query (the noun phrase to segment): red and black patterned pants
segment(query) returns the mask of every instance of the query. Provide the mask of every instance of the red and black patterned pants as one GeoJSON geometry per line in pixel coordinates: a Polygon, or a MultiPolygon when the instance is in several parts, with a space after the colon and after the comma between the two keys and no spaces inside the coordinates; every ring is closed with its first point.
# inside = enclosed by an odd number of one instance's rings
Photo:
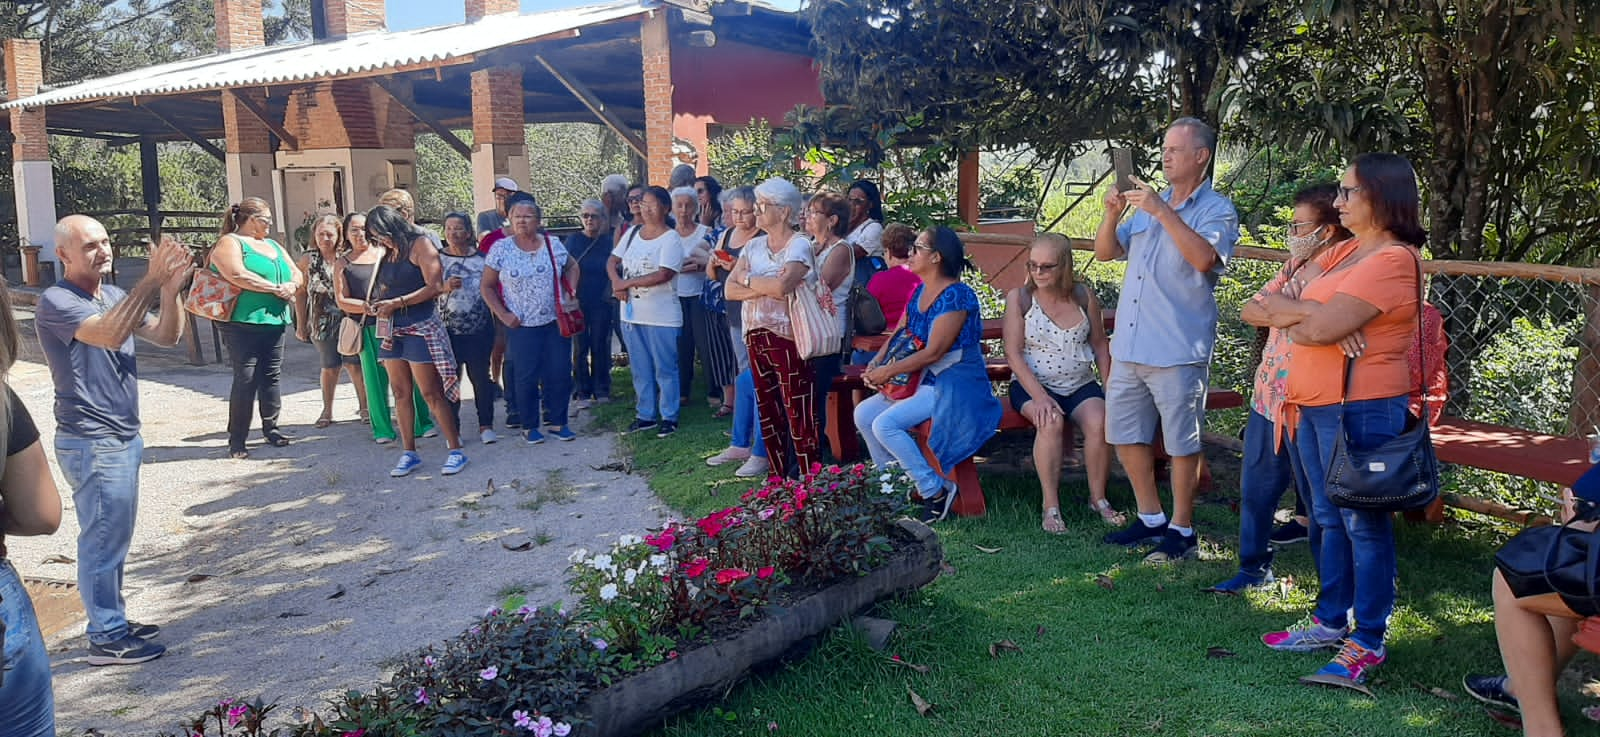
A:
{"type": "Polygon", "coordinates": [[[772,474],[784,476],[792,465],[803,476],[818,459],[818,431],[814,409],[814,377],[810,365],[800,357],[794,342],[769,330],[755,329],[746,334],[762,436],[771,464],[772,474]]]}

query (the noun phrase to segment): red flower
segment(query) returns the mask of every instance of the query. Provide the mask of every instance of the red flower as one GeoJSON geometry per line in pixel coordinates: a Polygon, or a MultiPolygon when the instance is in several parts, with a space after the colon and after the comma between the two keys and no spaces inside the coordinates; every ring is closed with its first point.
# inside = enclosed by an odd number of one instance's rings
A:
{"type": "Polygon", "coordinates": [[[675,543],[676,537],[671,529],[667,529],[656,535],[646,535],[643,540],[649,545],[656,548],[663,553],[667,552],[675,543]]]}
{"type": "Polygon", "coordinates": [[[795,506],[798,508],[803,506],[809,497],[810,492],[805,489],[797,489],[794,494],[795,506]]]}
{"type": "Polygon", "coordinates": [[[702,557],[697,557],[690,562],[683,564],[683,568],[686,575],[692,578],[700,576],[706,572],[709,567],[709,561],[702,557]]]}
{"type": "Polygon", "coordinates": [[[859,463],[852,467],[852,472],[857,474],[861,474],[865,473],[866,469],[864,463],[859,463]]]}
{"type": "Polygon", "coordinates": [[[719,571],[716,575],[716,582],[720,585],[728,585],[749,577],[750,574],[742,569],[736,568],[729,568],[719,571]]]}
{"type": "Polygon", "coordinates": [[[830,474],[837,474],[841,472],[841,468],[836,465],[830,465],[827,469],[830,474]]]}
{"type": "Polygon", "coordinates": [[[766,566],[758,569],[756,576],[758,579],[763,580],[770,578],[775,574],[775,567],[771,566],[766,566]]]}
{"type": "Polygon", "coordinates": [[[700,530],[710,537],[715,538],[719,533],[725,529],[725,525],[718,520],[708,517],[700,520],[696,523],[700,530]]]}

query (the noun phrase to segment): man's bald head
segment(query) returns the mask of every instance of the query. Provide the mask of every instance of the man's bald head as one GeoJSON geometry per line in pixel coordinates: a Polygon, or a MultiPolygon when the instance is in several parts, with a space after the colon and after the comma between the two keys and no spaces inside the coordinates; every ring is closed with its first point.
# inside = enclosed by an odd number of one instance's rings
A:
{"type": "Polygon", "coordinates": [[[63,276],[74,279],[96,279],[110,272],[112,263],[112,250],[109,236],[103,224],[91,217],[79,214],[72,214],[60,219],[54,228],[55,250],[63,268],[63,276]]]}

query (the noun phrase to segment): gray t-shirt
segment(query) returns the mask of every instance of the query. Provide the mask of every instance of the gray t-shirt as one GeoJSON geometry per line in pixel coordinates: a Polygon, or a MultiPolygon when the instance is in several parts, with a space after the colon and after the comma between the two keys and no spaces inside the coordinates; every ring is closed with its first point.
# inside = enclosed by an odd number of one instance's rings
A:
{"type": "Polygon", "coordinates": [[[506,223],[506,216],[495,210],[488,210],[477,213],[476,217],[477,233],[482,234],[503,227],[506,223]]]}
{"type": "Polygon", "coordinates": [[[134,340],[131,336],[116,350],[107,350],[78,341],[75,337],[78,328],[91,317],[103,314],[128,295],[116,285],[102,284],[98,299],[65,280],[60,282],[41,293],[35,315],[36,331],[55,385],[54,410],[58,433],[84,438],[113,438],[124,441],[133,439],[140,431],[134,340]]]}

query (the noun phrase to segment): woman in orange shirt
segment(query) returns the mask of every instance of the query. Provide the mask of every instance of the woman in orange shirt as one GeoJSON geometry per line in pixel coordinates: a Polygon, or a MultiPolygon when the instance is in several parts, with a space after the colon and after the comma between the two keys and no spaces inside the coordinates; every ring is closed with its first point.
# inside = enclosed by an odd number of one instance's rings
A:
{"type": "Polygon", "coordinates": [[[1326,493],[1325,476],[1339,432],[1356,448],[1374,447],[1399,435],[1406,426],[1412,379],[1407,354],[1415,339],[1419,310],[1418,250],[1427,237],[1420,225],[1418,186],[1413,168],[1405,158],[1390,154],[1367,154],[1357,158],[1343,176],[1336,204],[1342,224],[1355,236],[1320,255],[1324,270],[1309,279],[1297,279],[1298,297],[1282,294],[1257,296],[1273,326],[1285,331],[1293,346],[1289,363],[1286,401],[1294,424],[1299,464],[1309,488],[1320,581],[1319,599],[1312,615],[1285,630],[1264,635],[1263,642],[1274,649],[1297,652],[1339,648],[1334,660],[1305,681],[1338,685],[1360,684],[1387,658],[1383,640],[1395,599],[1396,557],[1391,515],[1387,513],[1335,507],[1326,493]]]}

